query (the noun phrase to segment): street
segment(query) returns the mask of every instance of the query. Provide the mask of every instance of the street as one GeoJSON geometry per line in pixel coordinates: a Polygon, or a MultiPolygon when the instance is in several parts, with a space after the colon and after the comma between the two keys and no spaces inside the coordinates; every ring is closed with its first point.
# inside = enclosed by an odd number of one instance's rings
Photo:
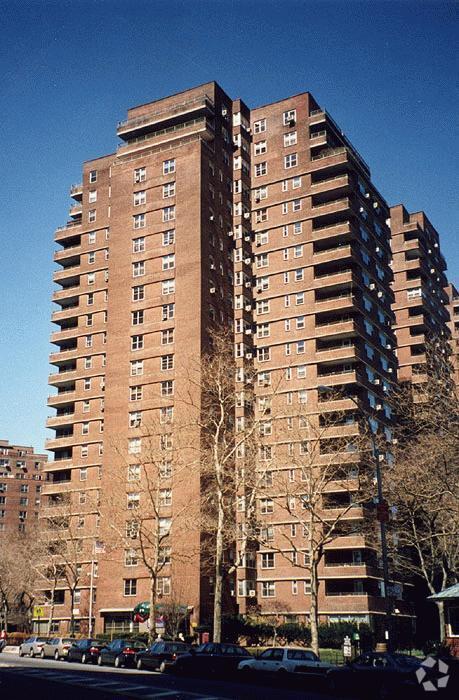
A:
{"type": "Polygon", "coordinates": [[[63,697],[67,700],[109,700],[114,697],[141,698],[147,700],[159,698],[170,700],[219,700],[225,698],[236,700],[325,700],[332,700],[331,696],[321,690],[317,682],[305,678],[301,679],[303,688],[285,687],[285,680],[276,684],[270,679],[264,684],[259,681],[248,683],[209,679],[193,678],[178,678],[168,674],[138,671],[133,669],[115,669],[111,667],[85,666],[80,664],[61,661],[21,658],[12,653],[2,653],[0,657],[0,700],[21,700],[26,697],[35,700],[46,700],[63,697]]]}

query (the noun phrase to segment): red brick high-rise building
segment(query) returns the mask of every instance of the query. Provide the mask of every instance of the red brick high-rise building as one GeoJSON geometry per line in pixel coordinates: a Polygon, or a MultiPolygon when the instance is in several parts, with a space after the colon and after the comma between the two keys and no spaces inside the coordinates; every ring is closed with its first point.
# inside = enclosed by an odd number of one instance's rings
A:
{"type": "MultiPolygon", "coordinates": [[[[145,426],[152,418],[166,425],[181,418],[184,409],[178,398],[188,390],[186,368],[206,351],[211,328],[233,329],[236,360],[241,369],[254,362],[259,376],[255,390],[258,406],[263,406],[273,384],[281,386],[273,400],[274,416],[300,409],[318,424],[328,414],[343,414],[343,422],[319,446],[324,460],[333,450],[333,440],[353,439],[360,431],[356,408],[373,430],[384,436],[388,447],[381,455],[381,470],[390,459],[392,415],[385,397],[397,374],[395,350],[389,208],[371,181],[369,167],[330,116],[308,92],[251,110],[239,100],[232,100],[216,83],[212,82],[129,110],[116,132],[122,141],[115,153],[84,163],[82,183],[71,188],[70,221],[56,232],[57,261],[54,322],[51,384],[58,390],[48,401],[57,412],[46,424],[56,432],[47,445],[55,457],[47,466],[43,516],[49,520],[56,505],[66,500],[80,531],[77,626],[88,627],[91,589],[96,628],[119,631],[131,628],[133,605],[148,598],[148,579],[139,562],[127,551],[125,559],[97,552],[110,527],[110,493],[127,464],[134,475],[145,426]]],[[[379,553],[363,536],[342,536],[326,548],[320,571],[319,613],[323,620],[354,619],[371,622],[385,614],[379,553]]],[[[246,559],[233,585],[234,604],[242,612],[255,602],[265,614],[275,609],[290,619],[307,620],[310,602],[308,570],[278,553],[262,550],[246,559]]],[[[200,529],[195,527],[183,538],[172,538],[170,559],[162,572],[158,591],[165,601],[179,587],[195,623],[209,623],[213,583],[200,558],[200,529]],[[186,550],[197,553],[184,563],[181,556],[186,550]]],[[[200,473],[196,467],[181,488],[163,498],[161,516],[165,522],[187,503],[200,500],[200,473]]],[[[293,524],[265,505],[260,516],[274,535],[293,524]]],[[[68,627],[70,599],[64,588],[54,615],[63,632],[68,627]]],[[[164,430],[160,448],[173,449],[173,435],[164,430]]],[[[199,445],[198,429],[188,435],[189,444],[199,445]]],[[[245,401],[237,408],[236,421],[244,419],[245,401]]],[[[401,615],[410,614],[402,599],[396,603],[401,615]]],[[[126,520],[134,504],[134,495],[126,505],[126,520]]],[[[287,440],[277,448],[280,454],[289,449],[287,440]]],[[[363,519],[365,514],[356,508],[352,518],[363,519]]]]}

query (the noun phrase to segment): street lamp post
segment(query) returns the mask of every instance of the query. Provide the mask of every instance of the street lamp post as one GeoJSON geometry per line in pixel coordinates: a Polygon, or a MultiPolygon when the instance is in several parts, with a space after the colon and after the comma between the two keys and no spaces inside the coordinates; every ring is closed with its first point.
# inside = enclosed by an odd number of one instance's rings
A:
{"type": "MultiPolygon", "coordinates": [[[[375,473],[377,489],[377,518],[380,525],[381,554],[382,558],[383,578],[383,597],[385,600],[385,622],[386,620],[385,639],[387,644],[391,644],[390,633],[390,621],[389,594],[389,587],[390,583],[389,578],[388,555],[386,531],[386,523],[387,513],[386,504],[383,495],[383,487],[379,456],[380,456],[379,450],[377,446],[374,434],[368,415],[362,411],[362,415],[366,421],[372,446],[372,452],[374,457],[375,467],[375,473]]],[[[333,387],[323,385],[319,385],[318,389],[324,391],[334,391],[333,387]]],[[[358,402],[353,396],[346,396],[348,397],[360,412],[361,409],[358,402]]]]}

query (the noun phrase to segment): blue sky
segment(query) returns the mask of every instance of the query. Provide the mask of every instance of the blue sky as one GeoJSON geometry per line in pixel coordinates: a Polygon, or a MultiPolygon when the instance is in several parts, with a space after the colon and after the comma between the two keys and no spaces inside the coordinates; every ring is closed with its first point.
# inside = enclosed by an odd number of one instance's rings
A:
{"type": "Polygon", "coordinates": [[[215,78],[233,98],[240,97],[253,107],[308,89],[334,117],[370,165],[375,183],[390,204],[402,202],[413,212],[423,208],[440,233],[451,279],[459,283],[456,227],[458,115],[457,4],[446,2],[349,2],[285,0],[270,1],[130,0],[0,1],[0,98],[1,102],[0,155],[3,164],[0,185],[1,216],[0,339],[0,438],[44,449],[46,415],[53,413],[46,406],[50,324],[54,229],[67,221],[69,185],[81,180],[81,161],[112,152],[116,148],[115,123],[124,118],[127,108],[215,78]]]}

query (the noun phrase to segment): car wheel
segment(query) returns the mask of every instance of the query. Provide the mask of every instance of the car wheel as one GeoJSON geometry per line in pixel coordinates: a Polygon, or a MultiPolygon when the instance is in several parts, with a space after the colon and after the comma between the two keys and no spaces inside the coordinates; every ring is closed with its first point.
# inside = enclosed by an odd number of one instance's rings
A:
{"type": "Polygon", "coordinates": [[[98,666],[102,666],[103,664],[102,659],[103,658],[99,655],[97,659],[97,664],[98,666]]]}
{"type": "Polygon", "coordinates": [[[57,661],[59,661],[60,657],[59,658],[59,653],[56,649],[56,651],[54,655],[54,659],[57,661]]]}
{"type": "Polygon", "coordinates": [[[40,654],[40,658],[43,659],[45,658],[45,653],[43,649],[42,649],[40,654]]]}
{"type": "Polygon", "coordinates": [[[81,658],[81,662],[82,664],[86,664],[87,660],[87,657],[85,653],[83,653],[81,658]]]}
{"type": "Polygon", "coordinates": [[[34,653],[33,647],[32,646],[29,652],[29,656],[30,658],[34,658],[35,654],[34,653]]]}
{"type": "Polygon", "coordinates": [[[24,651],[23,653],[22,649],[19,649],[19,656],[21,659],[24,655],[24,651]]]}
{"type": "Polygon", "coordinates": [[[116,657],[114,663],[115,668],[120,668],[122,666],[121,661],[119,657],[116,657]]]}
{"type": "Polygon", "coordinates": [[[142,660],[139,658],[137,661],[137,662],[136,666],[138,670],[143,670],[144,667],[143,666],[142,660]]]}
{"type": "Polygon", "coordinates": [[[159,666],[159,670],[161,673],[165,673],[167,668],[166,664],[163,660],[159,666]]]}

